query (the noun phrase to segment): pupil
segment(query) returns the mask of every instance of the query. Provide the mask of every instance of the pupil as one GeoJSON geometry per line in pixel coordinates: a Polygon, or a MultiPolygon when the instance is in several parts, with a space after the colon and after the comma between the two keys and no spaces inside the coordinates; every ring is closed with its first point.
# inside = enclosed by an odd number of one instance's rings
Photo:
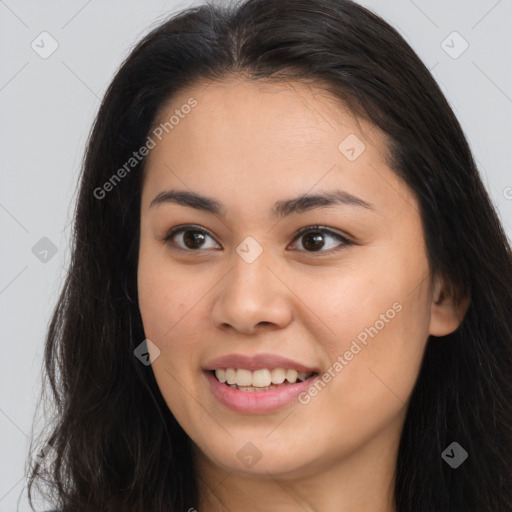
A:
{"type": "Polygon", "coordinates": [[[193,231],[189,230],[184,233],[184,240],[187,247],[192,248],[196,248],[199,246],[195,245],[199,240],[199,242],[204,241],[204,234],[201,233],[197,231],[193,231]]]}
{"type": "Polygon", "coordinates": [[[305,243],[303,244],[305,248],[310,249],[316,249],[320,248],[324,245],[323,238],[323,234],[318,232],[315,233],[306,235],[305,236],[305,243]],[[312,247],[310,243],[310,242],[312,242],[312,247]],[[316,245],[315,244],[321,244],[319,245],[314,246],[316,245]]]}

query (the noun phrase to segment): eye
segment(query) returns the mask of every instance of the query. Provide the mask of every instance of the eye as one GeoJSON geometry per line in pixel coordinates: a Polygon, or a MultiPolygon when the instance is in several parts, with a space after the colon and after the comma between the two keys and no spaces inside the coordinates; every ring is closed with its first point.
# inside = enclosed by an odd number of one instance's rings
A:
{"type": "Polygon", "coordinates": [[[196,251],[199,249],[210,249],[215,247],[204,245],[205,240],[208,238],[213,239],[206,231],[196,226],[190,225],[180,226],[174,228],[169,231],[162,241],[167,243],[171,242],[175,245],[177,245],[177,249],[186,251],[189,250],[196,251]]]}
{"type": "MultiPolygon", "coordinates": [[[[325,227],[317,225],[302,227],[294,238],[294,242],[300,239],[306,252],[333,252],[338,251],[352,244],[347,238],[325,227]],[[330,238],[331,242],[325,240],[330,238]]],[[[197,251],[201,249],[210,249],[221,248],[208,233],[208,232],[198,226],[190,225],[176,226],[170,230],[162,240],[163,242],[172,244],[177,250],[190,251],[197,251]],[[215,245],[208,246],[205,242],[209,237],[215,245]]]]}
{"type": "Polygon", "coordinates": [[[306,252],[333,252],[338,251],[353,244],[345,237],[327,228],[317,225],[302,228],[299,230],[297,235],[294,240],[302,240],[302,245],[306,250],[306,252]],[[332,239],[339,244],[333,244],[332,239]],[[332,240],[326,242],[326,238],[332,240]]]}

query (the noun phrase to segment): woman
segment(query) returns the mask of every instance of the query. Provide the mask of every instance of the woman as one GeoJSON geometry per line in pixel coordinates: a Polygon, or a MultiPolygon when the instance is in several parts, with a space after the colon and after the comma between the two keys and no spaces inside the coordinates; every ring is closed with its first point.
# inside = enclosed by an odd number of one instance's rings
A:
{"type": "Polygon", "coordinates": [[[375,14],[348,0],[249,0],[229,8],[206,5],[181,12],[151,32],[130,54],[108,89],[89,140],[77,206],[72,263],[48,333],[45,362],[58,412],[46,440],[56,460],[33,470],[29,487],[45,477],[60,511],[218,511],[222,510],[415,511],[512,511],[511,249],[477,170],[462,129],[430,73],[399,34],[375,14]]]}

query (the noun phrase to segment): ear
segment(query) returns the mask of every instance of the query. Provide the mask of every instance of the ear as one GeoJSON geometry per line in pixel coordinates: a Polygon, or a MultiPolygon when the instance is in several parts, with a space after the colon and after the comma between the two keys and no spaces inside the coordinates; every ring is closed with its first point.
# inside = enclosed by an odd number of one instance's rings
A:
{"type": "Polygon", "coordinates": [[[453,332],[460,326],[469,306],[470,300],[469,293],[457,301],[454,298],[453,288],[448,284],[444,278],[437,276],[434,279],[433,295],[431,307],[430,332],[431,335],[439,337],[447,335],[453,332]]]}

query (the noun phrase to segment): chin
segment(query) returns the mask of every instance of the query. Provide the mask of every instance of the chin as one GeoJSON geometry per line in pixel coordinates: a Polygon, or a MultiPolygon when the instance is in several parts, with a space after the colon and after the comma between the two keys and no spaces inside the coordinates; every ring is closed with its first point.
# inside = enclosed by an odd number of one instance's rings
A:
{"type": "MultiPolygon", "coordinates": [[[[247,435],[232,438],[213,444],[211,450],[208,446],[202,453],[202,457],[206,457],[209,465],[217,466],[227,471],[250,476],[260,476],[266,478],[272,477],[277,478],[296,478],[309,475],[316,467],[315,461],[323,458],[321,454],[316,455],[305,453],[303,449],[299,449],[298,446],[304,446],[305,443],[286,443],[284,439],[276,437],[273,441],[265,440],[265,435],[269,435],[267,429],[265,434],[251,437],[247,435]]],[[[209,443],[213,442],[210,438],[209,443]]]]}

